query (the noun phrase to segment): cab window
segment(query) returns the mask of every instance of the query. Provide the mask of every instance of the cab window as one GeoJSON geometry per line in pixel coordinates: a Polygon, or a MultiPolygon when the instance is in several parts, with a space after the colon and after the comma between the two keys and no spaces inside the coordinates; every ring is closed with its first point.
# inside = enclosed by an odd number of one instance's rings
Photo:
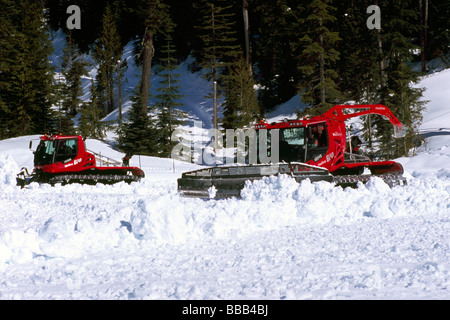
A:
{"type": "Polygon", "coordinates": [[[304,162],[305,134],[305,127],[296,127],[293,128],[280,129],[279,157],[280,161],[289,162],[304,162]]]}
{"type": "Polygon", "coordinates": [[[38,165],[44,165],[53,163],[54,155],[55,151],[56,141],[44,140],[42,140],[39,144],[36,151],[35,152],[35,158],[34,162],[35,166],[38,165]]]}
{"type": "Polygon", "coordinates": [[[77,144],[77,140],[75,139],[64,139],[60,140],[57,140],[56,154],[55,158],[55,162],[61,162],[65,163],[70,161],[74,159],[77,155],[78,151],[77,144]]]}
{"type": "Polygon", "coordinates": [[[327,153],[328,149],[328,137],[327,128],[325,123],[320,123],[307,127],[307,133],[308,139],[306,157],[306,161],[313,160],[317,162],[321,158],[327,153]]]}

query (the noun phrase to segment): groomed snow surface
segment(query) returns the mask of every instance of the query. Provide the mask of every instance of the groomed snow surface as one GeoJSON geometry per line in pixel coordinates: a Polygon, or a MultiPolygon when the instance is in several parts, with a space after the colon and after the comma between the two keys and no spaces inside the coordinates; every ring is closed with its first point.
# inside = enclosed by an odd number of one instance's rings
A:
{"type": "MultiPolygon", "coordinates": [[[[411,162],[413,175],[407,186],[390,188],[377,178],[355,189],[336,187],[328,183],[296,182],[287,176],[273,177],[247,185],[240,199],[206,200],[181,197],[177,192],[176,179],[181,174],[173,171],[173,162],[167,159],[146,158],[141,160],[147,175],[140,183],[90,186],[83,185],[51,186],[34,183],[24,190],[16,186],[15,177],[20,168],[15,158],[25,157],[27,149],[15,149],[12,155],[3,152],[11,140],[0,141],[0,299],[430,299],[450,299],[450,168],[450,148],[443,144],[445,137],[432,137],[440,147],[424,149],[419,156],[404,161],[406,168],[411,162]],[[437,154],[444,159],[443,167],[421,174],[418,170],[437,154]]],[[[15,145],[27,146],[29,137],[13,139],[15,145]]],[[[102,153],[107,154],[108,150],[105,144],[102,153]]]]}

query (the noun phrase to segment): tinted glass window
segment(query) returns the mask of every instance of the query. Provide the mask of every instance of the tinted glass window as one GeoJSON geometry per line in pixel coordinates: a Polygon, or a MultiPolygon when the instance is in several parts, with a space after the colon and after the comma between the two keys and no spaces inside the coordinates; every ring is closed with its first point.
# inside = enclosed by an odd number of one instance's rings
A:
{"type": "Polygon", "coordinates": [[[55,162],[68,162],[74,159],[76,156],[78,152],[77,144],[77,140],[75,139],[65,139],[63,140],[58,140],[56,153],[55,162]]]}
{"type": "Polygon", "coordinates": [[[35,153],[35,159],[34,164],[37,165],[44,165],[53,163],[53,159],[55,151],[55,145],[56,145],[55,141],[41,141],[35,153]]]}
{"type": "Polygon", "coordinates": [[[282,129],[281,132],[281,141],[284,141],[291,145],[301,146],[304,145],[305,141],[304,131],[304,127],[300,127],[296,128],[292,128],[282,129]]]}

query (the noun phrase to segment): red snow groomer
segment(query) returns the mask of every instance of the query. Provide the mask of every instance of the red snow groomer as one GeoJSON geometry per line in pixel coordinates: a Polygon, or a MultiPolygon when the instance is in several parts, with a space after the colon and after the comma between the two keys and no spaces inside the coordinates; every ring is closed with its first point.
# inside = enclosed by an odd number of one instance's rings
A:
{"type": "Polygon", "coordinates": [[[188,196],[211,197],[212,193],[215,197],[238,196],[247,181],[258,180],[265,176],[281,174],[287,174],[299,181],[306,179],[313,181],[330,181],[342,186],[355,186],[359,181],[364,183],[374,176],[378,176],[391,186],[406,184],[406,180],[403,176],[403,168],[401,164],[394,161],[373,161],[366,156],[354,152],[359,146],[352,138],[347,138],[345,121],[350,118],[373,114],[377,114],[388,120],[393,124],[396,138],[404,135],[406,131],[400,122],[385,105],[339,105],[335,106],[321,116],[315,116],[308,119],[288,120],[276,123],[257,123],[254,128],[259,136],[262,130],[267,130],[267,134],[276,128],[278,137],[278,150],[269,148],[268,153],[279,153],[279,163],[263,163],[258,160],[258,164],[246,165],[219,166],[183,173],[178,182],[178,191],[188,196]]]}
{"type": "Polygon", "coordinates": [[[98,183],[111,184],[122,181],[130,183],[139,180],[145,176],[144,172],[140,168],[125,166],[120,162],[91,151],[87,150],[84,142],[81,136],[45,135],[40,137],[40,142],[34,154],[34,168],[31,175],[25,167],[17,176],[17,185],[23,187],[31,182],[48,183],[53,185],[57,183],[67,184],[71,183],[94,184],[98,183]]]}

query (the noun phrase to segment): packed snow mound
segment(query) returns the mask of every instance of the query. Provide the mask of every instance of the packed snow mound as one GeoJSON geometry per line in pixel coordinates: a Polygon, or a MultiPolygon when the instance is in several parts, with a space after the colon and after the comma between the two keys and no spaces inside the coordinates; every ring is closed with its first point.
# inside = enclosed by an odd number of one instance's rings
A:
{"type": "Polygon", "coordinates": [[[288,227],[330,223],[342,225],[373,218],[385,219],[400,216],[412,216],[425,213],[435,215],[450,212],[450,203],[442,200],[450,198],[450,180],[422,179],[412,180],[407,186],[391,188],[380,179],[374,178],[366,185],[361,184],[355,189],[338,187],[326,182],[311,183],[308,179],[299,183],[286,175],[267,177],[252,183],[248,182],[242,192],[242,197],[216,200],[207,200],[183,197],[178,194],[175,180],[154,180],[147,178],[138,183],[109,185],[81,186],[76,184],[64,186],[32,183],[26,190],[15,187],[15,177],[18,167],[11,156],[0,155],[0,188],[3,193],[0,197],[3,213],[0,217],[0,269],[12,264],[23,263],[40,257],[65,259],[82,257],[116,249],[136,250],[143,245],[152,247],[207,242],[219,239],[246,237],[258,231],[278,230],[288,227]]]}
{"type": "Polygon", "coordinates": [[[17,164],[11,155],[2,153],[0,153],[0,191],[2,187],[13,185],[16,186],[16,176],[19,172],[19,168],[17,164]]]}
{"type": "Polygon", "coordinates": [[[434,136],[428,137],[423,145],[417,150],[418,154],[416,156],[407,158],[406,157],[398,159],[398,160],[408,171],[414,178],[440,179],[444,180],[450,178],[450,131],[447,135],[439,134],[434,136]]]}

